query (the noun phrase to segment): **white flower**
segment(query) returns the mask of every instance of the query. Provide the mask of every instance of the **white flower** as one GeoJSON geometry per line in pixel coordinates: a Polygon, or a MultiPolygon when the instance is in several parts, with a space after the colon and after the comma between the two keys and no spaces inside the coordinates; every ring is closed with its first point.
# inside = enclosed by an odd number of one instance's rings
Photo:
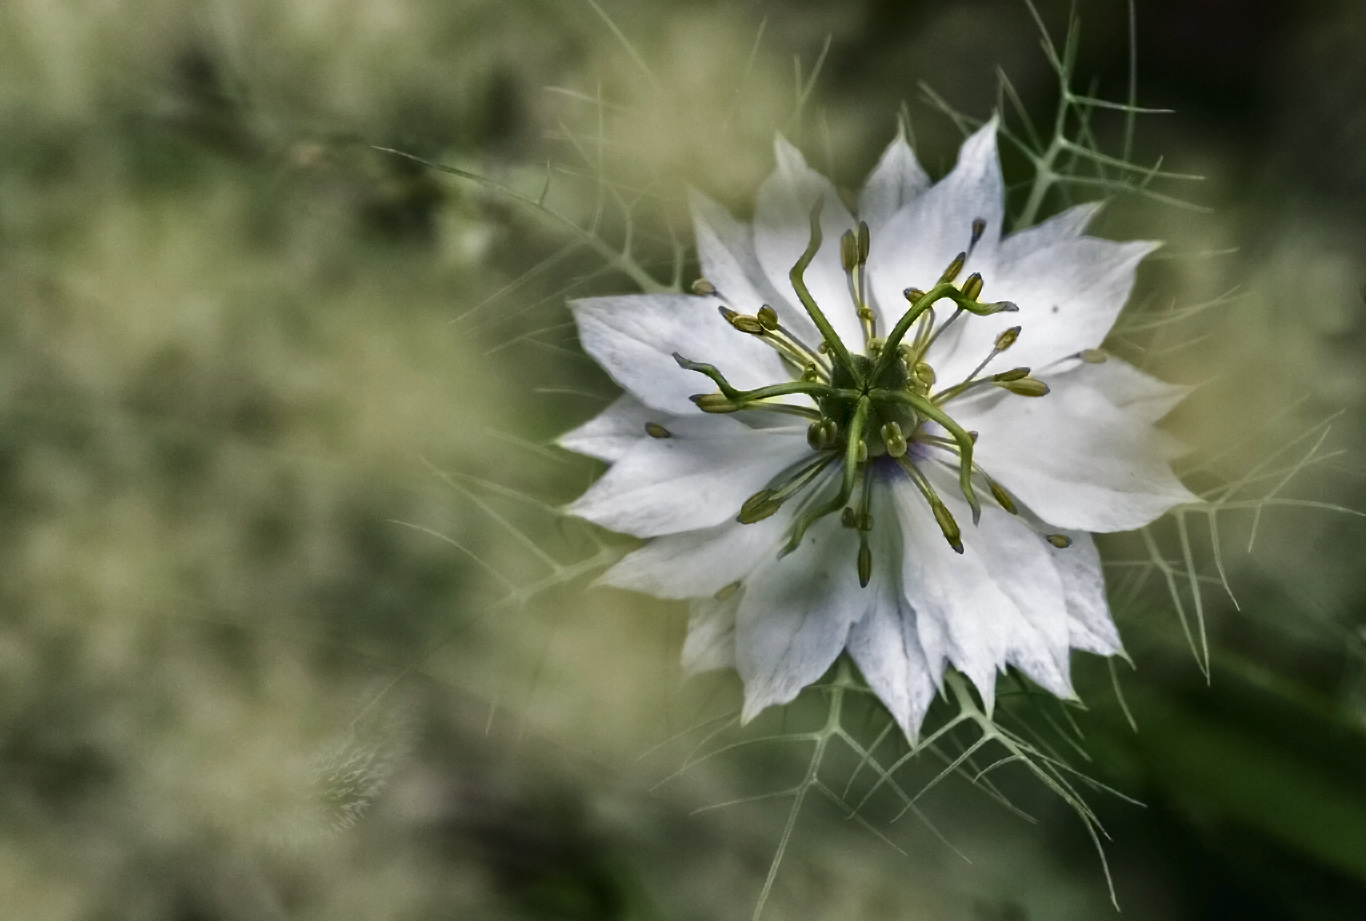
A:
{"type": "Polygon", "coordinates": [[[915,736],[948,664],[970,677],[990,705],[997,672],[1010,664],[1056,695],[1071,696],[1070,649],[1110,655],[1121,651],[1090,532],[1123,531],[1146,524],[1191,496],[1169,469],[1170,441],[1152,427],[1186,392],[1096,351],[1129,296],[1137,266],[1154,244],[1112,242],[1083,234],[1096,206],[1077,206],[1034,228],[1002,238],[1004,196],[993,121],[966,141],[953,172],[933,186],[900,136],[888,147],[859,196],[857,221],[832,187],[783,138],[776,141],[777,169],[759,191],[752,227],[698,194],[692,203],[702,274],[697,295],[662,294],[584,299],[571,304],[583,346],[627,392],[600,415],[560,441],[612,466],[569,510],[606,528],[650,540],[604,574],[606,584],[693,602],[683,664],[688,671],[734,667],[745,684],[744,718],[792,699],[847,650],[909,737],[915,736]]]}

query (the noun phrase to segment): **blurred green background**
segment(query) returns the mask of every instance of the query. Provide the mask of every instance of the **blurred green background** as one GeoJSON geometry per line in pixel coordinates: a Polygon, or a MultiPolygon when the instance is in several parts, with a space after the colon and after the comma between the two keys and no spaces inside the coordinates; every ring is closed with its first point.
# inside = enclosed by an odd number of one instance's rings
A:
{"type": "MultiPolygon", "coordinates": [[[[586,226],[594,217],[599,172],[612,179],[603,234],[620,239],[619,202],[635,202],[639,259],[668,279],[671,231],[688,238],[680,193],[692,182],[741,212],[771,165],[771,133],[784,128],[846,188],[859,183],[907,106],[923,160],[936,176],[952,163],[958,131],[919,96],[920,79],[968,114],[987,115],[1003,67],[1034,114],[1048,119],[1056,90],[1020,0],[601,1],[629,48],[590,3],[567,0],[5,0],[0,25],[0,912],[11,919],[748,918],[786,813],[775,801],[691,814],[703,806],[788,783],[802,765],[783,749],[739,750],[655,789],[687,755],[687,745],[652,746],[735,702],[733,680],[680,681],[681,607],[587,587],[601,537],[551,514],[594,476],[594,465],[546,446],[612,398],[612,384],[575,349],[565,294],[633,290],[584,245],[480,188],[370,148],[396,147],[538,193],[550,167],[551,203],[586,226]],[[828,37],[828,55],[800,119],[792,119],[798,76],[806,80],[828,37]]],[[[1200,388],[1172,424],[1198,450],[1252,438],[1219,472],[1228,477],[1339,411],[1323,450],[1343,453],[1304,470],[1284,494],[1366,508],[1360,453],[1366,439],[1366,10],[1356,0],[1139,0],[1140,101],[1177,112],[1141,121],[1135,159],[1208,177],[1173,191],[1210,211],[1120,202],[1104,232],[1170,241],[1142,279],[1152,303],[1190,306],[1234,294],[1151,349],[1153,368],[1200,388]]],[[[1322,510],[1271,509],[1250,555],[1246,516],[1228,521],[1222,544],[1240,612],[1217,590],[1206,594],[1214,677],[1207,687],[1159,583],[1127,595],[1117,614],[1138,668],[1120,671],[1140,731],[1130,731],[1101,662],[1077,660],[1090,774],[1145,802],[1144,810],[1096,795],[1124,917],[1140,919],[1342,919],[1366,915],[1366,535],[1360,522],[1322,510]]],[[[1033,921],[1113,917],[1100,867],[1076,818],[1022,777],[1001,781],[1040,824],[1026,824],[963,782],[937,788],[924,808],[961,855],[909,819],[888,829],[904,856],[820,803],[805,812],[765,917],[1033,921]]],[[[1122,0],[1085,0],[1078,87],[1123,99],[1129,62],[1122,0]]],[[[1095,129],[1113,150],[1123,123],[1099,118],[1095,129]]],[[[1040,4],[1060,34],[1066,7],[1040,4]]]]}

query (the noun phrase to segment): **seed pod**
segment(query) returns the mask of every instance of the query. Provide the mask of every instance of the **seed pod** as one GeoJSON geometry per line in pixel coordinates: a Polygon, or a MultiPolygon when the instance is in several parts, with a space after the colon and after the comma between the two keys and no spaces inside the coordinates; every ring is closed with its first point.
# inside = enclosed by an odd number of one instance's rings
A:
{"type": "Polygon", "coordinates": [[[882,428],[881,434],[888,454],[893,457],[899,457],[904,456],[907,450],[907,442],[900,426],[896,421],[886,423],[882,428]]]}
{"type": "Polygon", "coordinates": [[[835,442],[838,433],[836,424],[833,420],[826,418],[812,423],[808,430],[808,441],[813,450],[819,451],[831,447],[835,442]]]}

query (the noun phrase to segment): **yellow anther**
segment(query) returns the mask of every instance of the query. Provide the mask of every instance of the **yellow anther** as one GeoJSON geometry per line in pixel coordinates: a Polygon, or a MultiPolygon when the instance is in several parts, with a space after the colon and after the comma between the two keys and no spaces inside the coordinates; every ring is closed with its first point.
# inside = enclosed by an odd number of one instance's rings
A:
{"type": "Polygon", "coordinates": [[[776,498],[772,490],[765,489],[758,492],[745,501],[737,517],[737,521],[742,524],[752,524],[770,517],[781,507],[782,499],[776,498]]]}
{"type": "Polygon", "coordinates": [[[650,437],[658,439],[663,439],[671,437],[671,433],[663,426],[654,422],[647,422],[645,425],[645,431],[650,437]]]}
{"type": "Polygon", "coordinates": [[[858,243],[856,235],[853,231],[847,231],[840,237],[840,249],[842,266],[845,272],[852,272],[858,264],[858,243]]]}
{"type": "Polygon", "coordinates": [[[723,414],[737,412],[742,408],[738,405],[732,402],[721,393],[713,393],[695,396],[693,401],[701,411],[714,414],[723,414]]]}
{"type": "Polygon", "coordinates": [[[706,279],[700,277],[692,283],[691,288],[692,292],[696,295],[703,296],[711,296],[716,294],[717,290],[713,284],[706,279]]]}
{"type": "Polygon", "coordinates": [[[1029,397],[1041,397],[1047,395],[1050,391],[1049,387],[1043,382],[1031,377],[1024,377],[1019,379],[1005,382],[999,385],[1010,392],[1019,395],[1029,397]]]}
{"type": "Polygon", "coordinates": [[[1046,540],[1054,547],[1060,549],[1066,549],[1073,543],[1072,539],[1065,535],[1061,534],[1051,534],[1046,536],[1046,540]]]}
{"type": "Polygon", "coordinates": [[[742,583],[739,581],[735,581],[721,588],[714,594],[714,598],[718,601],[725,601],[734,595],[740,588],[742,583]]]}
{"type": "Polygon", "coordinates": [[[727,319],[733,327],[740,331],[754,335],[759,335],[765,332],[765,328],[760,320],[755,317],[736,313],[727,317],[727,319]]]}
{"type": "Polygon", "coordinates": [[[983,218],[978,218],[973,220],[971,227],[971,232],[970,249],[974,249],[984,234],[988,223],[983,218]]]}
{"type": "Polygon", "coordinates": [[[961,538],[961,533],[952,515],[944,504],[935,496],[931,501],[933,513],[936,521],[946,539],[956,552],[962,554],[964,550],[961,538]]]}
{"type": "Polygon", "coordinates": [[[940,283],[953,282],[961,272],[967,259],[966,251],[957,255],[944,271],[939,280],[940,283]]]}
{"type": "Polygon", "coordinates": [[[990,488],[992,495],[995,500],[1004,510],[1013,515],[1018,514],[1018,510],[1011,496],[996,482],[992,481],[990,484],[990,488]]]}
{"type": "Polygon", "coordinates": [[[779,320],[775,310],[770,305],[763,305],[757,313],[757,318],[760,323],[765,329],[770,331],[778,329],[779,325],[779,320]]]}
{"type": "Polygon", "coordinates": [[[976,301],[982,292],[984,284],[982,276],[978,273],[972,273],[966,280],[962,286],[962,294],[969,299],[976,301]]]}
{"type": "Polygon", "coordinates": [[[1014,326],[1004,331],[996,338],[994,347],[996,352],[1002,352],[1010,348],[1017,340],[1022,328],[1018,326],[1014,326]]]}

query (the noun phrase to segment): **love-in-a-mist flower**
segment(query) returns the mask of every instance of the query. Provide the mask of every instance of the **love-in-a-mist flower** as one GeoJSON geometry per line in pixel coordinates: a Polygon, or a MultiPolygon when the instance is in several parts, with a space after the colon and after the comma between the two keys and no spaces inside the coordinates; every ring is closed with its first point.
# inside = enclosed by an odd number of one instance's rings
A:
{"type": "Polygon", "coordinates": [[[564,447],[605,460],[611,467],[569,510],[601,526],[650,540],[604,574],[606,584],[693,602],[683,661],[689,671],[734,667],[745,684],[744,718],[794,698],[846,650],[908,735],[914,737],[948,665],[967,675],[989,704],[998,671],[1011,665],[1057,696],[1071,696],[1070,650],[1115,655],[1122,647],[1108,610],[1100,561],[1089,533],[1133,530],[1192,497],[1169,469],[1170,440],[1152,427],[1185,393],[1097,350],[1129,296],[1137,266],[1154,244],[1111,242],[1084,234],[1096,206],[1075,207],[1036,227],[1002,237],[1004,194],[993,121],[965,142],[954,170],[933,186],[900,136],[884,152],[851,214],[832,185],[779,137],[776,170],[760,189],[752,225],[745,225],[699,194],[691,202],[703,276],[693,293],[590,298],[571,303],[583,346],[627,392],[602,414],[560,440],[564,447]]]}

